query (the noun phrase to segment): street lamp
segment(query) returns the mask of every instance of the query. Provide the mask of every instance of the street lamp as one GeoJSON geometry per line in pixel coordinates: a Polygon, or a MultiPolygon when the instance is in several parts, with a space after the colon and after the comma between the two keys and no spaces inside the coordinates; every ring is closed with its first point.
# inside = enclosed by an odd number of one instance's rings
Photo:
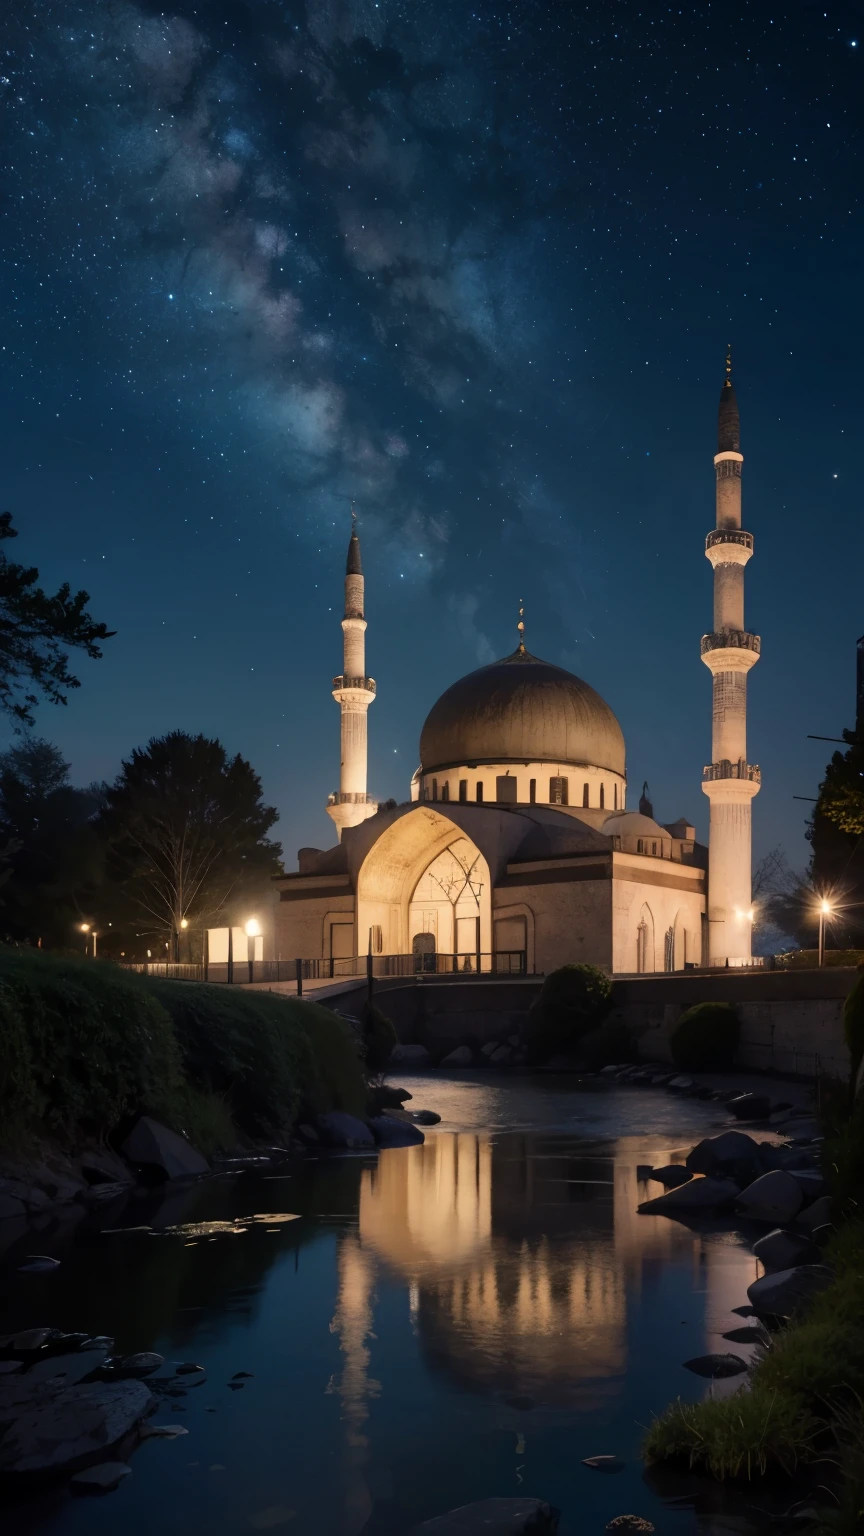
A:
{"type": "Polygon", "coordinates": [[[252,983],[254,976],[255,939],[261,935],[261,926],[255,917],[248,919],[245,925],[245,932],[247,936],[247,946],[248,980],[252,983]]]}
{"type": "Polygon", "coordinates": [[[253,938],[261,935],[261,928],[257,919],[252,918],[247,921],[245,927],[245,931],[248,937],[253,938]]]}
{"type": "Polygon", "coordinates": [[[824,966],[825,940],[825,925],[826,919],[832,915],[833,911],[830,902],[823,898],[820,902],[819,909],[818,963],[820,967],[824,966]]]}
{"type": "Polygon", "coordinates": [[[97,958],[97,933],[89,923],[81,923],[79,926],[80,931],[85,935],[85,956],[88,952],[89,940],[89,936],[92,931],[93,949],[93,958],[97,958]]]}

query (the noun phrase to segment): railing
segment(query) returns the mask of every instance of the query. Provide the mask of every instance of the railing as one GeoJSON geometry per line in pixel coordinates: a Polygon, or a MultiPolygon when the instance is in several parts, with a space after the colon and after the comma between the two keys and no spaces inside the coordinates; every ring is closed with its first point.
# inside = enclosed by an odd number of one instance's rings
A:
{"type": "Polygon", "coordinates": [[[736,762],[724,759],[712,764],[703,766],[703,781],[714,781],[732,779],[747,780],[752,782],[761,783],[761,768],[757,765],[748,763],[742,759],[736,762]]]}
{"type": "Polygon", "coordinates": [[[736,544],[753,551],[754,539],[752,534],[743,530],[715,529],[706,536],[706,551],[720,544],[736,544]]]}
{"type": "Polygon", "coordinates": [[[328,805],[345,804],[377,804],[375,796],[366,792],[334,792],[328,795],[328,805]]]}
{"type": "Polygon", "coordinates": [[[726,649],[744,649],[752,651],[758,655],[761,651],[761,638],[757,635],[748,632],[733,630],[724,630],[703,635],[701,639],[700,652],[703,656],[710,651],[726,649]]]}
{"type": "Polygon", "coordinates": [[[359,689],[375,694],[377,689],[376,681],[372,678],[347,675],[338,675],[333,678],[332,685],[334,690],[345,689],[359,689]]]}
{"type": "Polygon", "coordinates": [[[418,976],[451,975],[461,978],[471,976],[524,976],[528,974],[526,950],[514,951],[380,955],[336,958],[301,958],[290,960],[238,960],[200,964],[181,964],[163,961],[125,962],[125,968],[149,975],[181,980],[204,981],[217,984],[295,983],[300,994],[304,982],[325,981],[359,978],[406,978],[418,976]]]}

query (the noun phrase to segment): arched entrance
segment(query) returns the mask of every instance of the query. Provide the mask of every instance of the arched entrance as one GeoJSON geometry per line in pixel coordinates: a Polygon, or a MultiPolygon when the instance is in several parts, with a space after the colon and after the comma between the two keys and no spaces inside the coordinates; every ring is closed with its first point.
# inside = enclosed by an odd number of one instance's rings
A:
{"type": "Polygon", "coordinates": [[[476,954],[491,952],[491,883],[488,862],[474,842],[460,828],[430,805],[421,804],[392,824],[371,847],[357,874],[357,925],[359,954],[367,951],[369,931],[381,927],[383,954],[409,954],[416,948],[423,953],[436,952],[459,955],[468,970],[474,968],[476,954]]]}

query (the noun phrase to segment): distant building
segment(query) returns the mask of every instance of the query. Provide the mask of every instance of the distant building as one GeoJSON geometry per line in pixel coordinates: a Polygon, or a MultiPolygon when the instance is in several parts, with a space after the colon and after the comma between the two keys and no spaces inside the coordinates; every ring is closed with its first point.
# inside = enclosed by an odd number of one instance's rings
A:
{"type": "Polygon", "coordinates": [[[345,578],[344,663],[332,689],[341,711],[341,775],[327,808],[341,839],[332,850],[300,849],[298,872],[277,877],[276,944],[281,959],[381,954],[452,955],[458,969],[490,968],[492,955],[523,953],[530,971],[548,971],[565,962],[586,961],[619,973],[676,970],[690,964],[747,964],[750,959],[750,803],[760,786],[760,773],[746,758],[746,674],[759,656],[760,639],[744,630],[743,571],[753,551],[753,536],[741,530],[741,465],[738,412],[728,359],[719,412],[716,476],[717,525],[705,544],[714,573],[714,630],[702,639],[701,654],[713,677],[712,761],[703,771],[702,788],[709,798],[711,864],[686,819],[658,825],[644,787],[638,810],[628,811],[624,736],[611,708],[588,683],[527,651],[521,614],[515,652],[458,680],[433,704],[420,736],[420,762],[406,804],[383,809],[367,791],[367,712],[377,689],[365,668],[365,595],[358,532],[352,530],[345,578]]]}

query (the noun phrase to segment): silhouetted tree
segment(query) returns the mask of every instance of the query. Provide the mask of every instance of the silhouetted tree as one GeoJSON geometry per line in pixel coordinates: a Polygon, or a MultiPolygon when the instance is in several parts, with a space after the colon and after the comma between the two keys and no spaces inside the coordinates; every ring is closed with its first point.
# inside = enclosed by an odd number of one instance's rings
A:
{"type": "Polygon", "coordinates": [[[44,739],[28,737],[0,755],[0,841],[6,840],[6,864],[0,875],[0,904],[3,928],[10,938],[48,947],[67,947],[72,943],[75,925],[90,909],[101,879],[102,849],[94,821],[99,805],[98,789],[82,790],[71,786],[68,765],[59,749],[44,739]]]}
{"type": "MultiPolygon", "coordinates": [[[[68,583],[64,583],[52,597],[37,586],[39,570],[13,562],[0,550],[0,709],[21,725],[33,726],[33,709],[42,697],[53,703],[66,704],[66,690],[79,687],[79,680],[68,670],[68,649],[83,649],[90,658],[98,659],[102,653],[98,643],[114,634],[87,612],[89,594],[83,591],[73,594],[68,583]]],[[[18,537],[9,512],[0,513],[0,541],[18,537]]]]}
{"type": "Polygon", "coordinates": [[[107,787],[101,824],[108,841],[112,902],[117,921],[164,937],[177,952],[183,920],[192,928],[202,928],[229,903],[233,907],[280,871],[281,846],[266,837],[279,816],[275,809],[263,804],[260,778],[241,756],[229,757],[220,741],[175,731],[133,751],[113,785],[107,787]]]}

